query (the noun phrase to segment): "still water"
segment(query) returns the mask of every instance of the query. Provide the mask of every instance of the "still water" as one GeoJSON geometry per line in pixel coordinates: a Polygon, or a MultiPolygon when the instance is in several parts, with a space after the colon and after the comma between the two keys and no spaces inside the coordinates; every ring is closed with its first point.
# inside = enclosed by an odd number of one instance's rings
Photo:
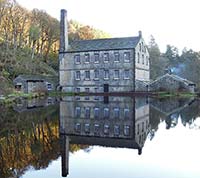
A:
{"type": "Polygon", "coordinates": [[[120,97],[111,97],[92,96],[88,97],[66,97],[57,99],[51,98],[29,101],[24,101],[13,107],[8,108],[0,107],[0,178],[60,178],[63,176],[71,178],[109,178],[113,177],[118,178],[147,178],[200,178],[200,172],[200,101],[193,99],[163,99],[120,97]]]}

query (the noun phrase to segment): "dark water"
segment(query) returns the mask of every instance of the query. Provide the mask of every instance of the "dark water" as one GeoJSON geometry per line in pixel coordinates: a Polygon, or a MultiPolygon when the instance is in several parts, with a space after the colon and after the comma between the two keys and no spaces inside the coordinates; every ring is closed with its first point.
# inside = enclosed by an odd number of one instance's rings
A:
{"type": "Polygon", "coordinates": [[[200,101],[192,99],[177,99],[159,100],[147,98],[113,97],[92,97],[68,97],[57,99],[51,98],[32,101],[25,101],[9,108],[0,107],[0,178],[59,178],[63,176],[74,178],[109,178],[113,177],[126,178],[144,178],[148,177],[155,178],[200,178],[200,172],[200,101]]]}

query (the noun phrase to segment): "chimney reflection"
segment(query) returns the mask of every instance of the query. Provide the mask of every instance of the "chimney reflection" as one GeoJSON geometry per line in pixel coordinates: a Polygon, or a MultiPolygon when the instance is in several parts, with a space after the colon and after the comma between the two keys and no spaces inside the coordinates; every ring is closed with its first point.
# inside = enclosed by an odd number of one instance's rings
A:
{"type": "Polygon", "coordinates": [[[128,148],[133,149],[137,149],[139,155],[142,154],[142,149],[148,133],[149,129],[149,105],[147,101],[143,98],[138,99],[129,97],[99,97],[98,101],[92,99],[93,96],[90,96],[90,99],[86,101],[84,97],[80,97],[78,101],[77,101],[76,97],[69,97],[63,98],[60,104],[60,134],[61,144],[62,166],[62,176],[65,177],[68,175],[69,149],[69,144],[97,145],[109,147],[128,148]]]}

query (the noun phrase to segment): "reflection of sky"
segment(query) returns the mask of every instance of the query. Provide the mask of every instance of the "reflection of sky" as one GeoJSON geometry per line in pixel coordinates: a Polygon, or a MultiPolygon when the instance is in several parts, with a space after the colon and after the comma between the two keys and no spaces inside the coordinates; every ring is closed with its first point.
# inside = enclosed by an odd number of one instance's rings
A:
{"type": "MultiPolygon", "coordinates": [[[[200,131],[196,129],[189,129],[189,127],[184,127],[179,119],[179,121],[175,128],[167,130],[165,128],[166,126],[164,122],[161,123],[153,141],[147,140],[143,149],[142,155],[137,155],[137,150],[127,149],[118,149],[95,146],[88,153],[82,150],[72,154],[70,154],[69,165],[69,178],[113,178],[111,177],[120,178],[135,178],[133,177],[142,178],[161,178],[195,178],[200,177],[200,171],[199,167],[200,159],[200,140],[199,142],[200,135],[200,131]]],[[[61,178],[61,162],[59,158],[51,164],[46,170],[34,171],[29,172],[22,177],[24,178],[42,178],[46,177],[51,178],[61,178]]],[[[200,118],[195,121],[200,123],[200,118]]]]}

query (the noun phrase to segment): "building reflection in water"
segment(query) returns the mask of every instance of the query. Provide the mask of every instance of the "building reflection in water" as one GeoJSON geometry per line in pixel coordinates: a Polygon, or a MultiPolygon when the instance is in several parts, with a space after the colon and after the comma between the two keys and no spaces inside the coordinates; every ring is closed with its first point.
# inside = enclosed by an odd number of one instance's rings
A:
{"type": "Polygon", "coordinates": [[[148,133],[149,129],[149,106],[148,99],[143,98],[137,99],[138,98],[122,97],[113,97],[92,96],[88,97],[64,97],[60,103],[60,134],[61,144],[62,166],[62,176],[65,177],[68,175],[69,161],[69,144],[97,145],[109,147],[119,147],[124,148],[137,149],[139,155],[142,154],[142,149],[148,133]]]}

